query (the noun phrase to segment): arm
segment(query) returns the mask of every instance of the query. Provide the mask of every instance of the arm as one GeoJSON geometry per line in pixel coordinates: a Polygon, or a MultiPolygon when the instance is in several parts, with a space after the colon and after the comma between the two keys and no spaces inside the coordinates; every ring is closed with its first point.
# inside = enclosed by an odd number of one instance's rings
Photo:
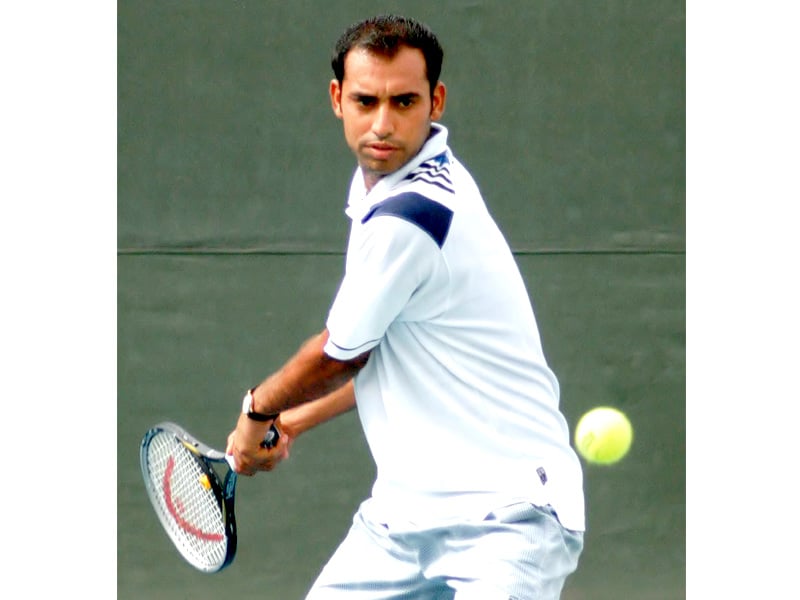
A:
{"type": "Polygon", "coordinates": [[[282,413],[278,421],[281,432],[287,434],[290,440],[295,439],[302,433],[354,408],[355,404],[355,396],[353,380],[333,392],[319,399],[296,406],[282,413]]]}
{"type": "Polygon", "coordinates": [[[240,413],[236,428],[228,438],[227,452],[234,455],[238,473],[252,474],[257,470],[270,470],[287,455],[290,438],[351,408],[355,401],[351,379],[366,364],[369,352],[349,361],[342,361],[331,358],[323,350],[328,338],[327,329],[306,341],[293,357],[280,369],[265,379],[253,392],[253,407],[256,412],[263,413],[282,412],[277,426],[282,426],[285,417],[288,427],[277,446],[270,451],[259,447],[271,423],[254,421],[240,413]]]}

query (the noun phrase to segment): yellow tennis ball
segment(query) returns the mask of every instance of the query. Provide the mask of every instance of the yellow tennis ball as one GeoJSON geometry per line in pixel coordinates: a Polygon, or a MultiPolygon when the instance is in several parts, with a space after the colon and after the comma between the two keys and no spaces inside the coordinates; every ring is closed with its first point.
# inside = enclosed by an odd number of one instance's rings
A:
{"type": "Polygon", "coordinates": [[[623,458],[630,449],[633,439],[633,428],[627,416],[619,410],[609,407],[597,407],[587,412],[580,418],[575,431],[574,439],[577,450],[590,463],[609,465],[617,462],[623,458]]]}

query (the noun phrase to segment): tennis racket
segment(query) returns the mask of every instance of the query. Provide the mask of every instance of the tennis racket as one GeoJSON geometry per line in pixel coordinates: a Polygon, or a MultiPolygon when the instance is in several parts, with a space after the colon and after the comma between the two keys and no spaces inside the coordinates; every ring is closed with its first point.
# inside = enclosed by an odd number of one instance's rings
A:
{"type": "MultiPolygon", "coordinates": [[[[237,475],[233,469],[233,457],[218,451],[201,442],[175,423],[163,422],[146,431],[140,446],[140,461],[147,494],[164,529],[183,558],[198,570],[209,573],[219,572],[234,560],[237,544],[237,535],[234,511],[234,501],[237,475]],[[223,479],[216,469],[217,465],[225,467],[223,479]]],[[[274,447],[280,437],[274,422],[261,446],[268,448],[274,447]]]]}

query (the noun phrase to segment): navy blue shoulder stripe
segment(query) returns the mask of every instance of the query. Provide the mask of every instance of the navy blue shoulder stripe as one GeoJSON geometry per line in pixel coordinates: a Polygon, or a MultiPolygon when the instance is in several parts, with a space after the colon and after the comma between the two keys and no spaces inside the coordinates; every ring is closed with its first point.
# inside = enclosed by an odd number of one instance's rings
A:
{"type": "Polygon", "coordinates": [[[365,223],[375,216],[383,215],[396,216],[414,224],[427,233],[437,244],[441,249],[448,234],[454,212],[443,205],[415,192],[407,192],[387,199],[374,206],[361,221],[365,223]]]}

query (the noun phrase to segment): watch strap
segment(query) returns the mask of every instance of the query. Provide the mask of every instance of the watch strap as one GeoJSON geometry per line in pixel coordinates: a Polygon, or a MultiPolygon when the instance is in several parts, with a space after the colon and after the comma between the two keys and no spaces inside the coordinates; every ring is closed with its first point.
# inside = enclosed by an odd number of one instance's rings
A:
{"type": "Polygon", "coordinates": [[[274,421],[280,414],[280,412],[269,413],[267,414],[255,412],[253,409],[254,403],[254,397],[253,395],[256,388],[251,388],[245,396],[243,411],[247,417],[254,421],[261,422],[274,421]]]}

